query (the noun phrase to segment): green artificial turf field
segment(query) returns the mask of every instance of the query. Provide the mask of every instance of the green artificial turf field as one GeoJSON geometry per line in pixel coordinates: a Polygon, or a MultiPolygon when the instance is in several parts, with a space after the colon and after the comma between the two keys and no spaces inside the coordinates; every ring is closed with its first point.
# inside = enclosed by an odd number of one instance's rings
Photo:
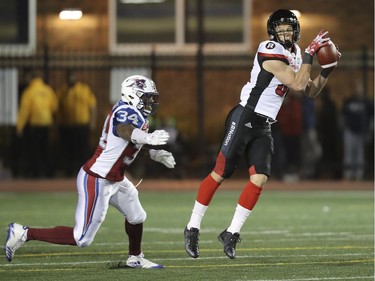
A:
{"type": "MultiPolygon", "coordinates": [[[[234,261],[226,257],[216,236],[229,225],[240,191],[223,191],[216,193],[203,221],[200,238],[200,257],[196,259],[189,258],[184,250],[183,230],[189,218],[195,197],[195,191],[173,192],[140,191],[141,201],[149,216],[144,226],[143,249],[146,258],[165,265],[166,269],[134,269],[119,267],[118,264],[127,258],[127,238],[124,233],[123,217],[111,206],[107,216],[92,245],[86,248],[56,245],[33,241],[18,249],[12,263],[7,262],[4,255],[0,260],[0,280],[5,281],[19,280],[27,281],[60,280],[79,281],[91,280],[182,280],[228,280],[232,281],[261,280],[307,281],[324,280],[374,280],[374,191],[264,191],[253,213],[247,221],[241,232],[242,243],[237,244],[237,257],[234,261]]],[[[2,192],[0,196],[0,219],[3,244],[5,241],[8,222],[16,222],[36,227],[50,227],[58,225],[73,226],[76,200],[76,194],[72,192],[52,193],[12,193],[2,192]]]]}

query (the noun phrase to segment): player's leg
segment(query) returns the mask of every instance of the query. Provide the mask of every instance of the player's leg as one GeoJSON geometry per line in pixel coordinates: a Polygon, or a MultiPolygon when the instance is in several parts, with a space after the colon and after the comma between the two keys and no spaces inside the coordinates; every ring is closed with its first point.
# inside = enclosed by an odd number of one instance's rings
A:
{"type": "Polygon", "coordinates": [[[75,216],[74,239],[79,247],[85,247],[90,245],[94,241],[95,236],[106,216],[111,196],[117,191],[118,187],[111,182],[101,178],[94,177],[88,174],[82,169],[81,169],[78,175],[77,179],[78,201],[75,216]]]}
{"type": "Polygon", "coordinates": [[[273,151],[273,143],[270,131],[269,132],[260,137],[256,137],[246,151],[249,168],[250,181],[247,183],[239,197],[235,211],[230,226],[219,235],[219,241],[223,244],[225,253],[229,258],[234,259],[236,255],[235,246],[236,248],[236,243],[240,241],[240,236],[239,234],[242,227],[251,213],[254,207],[257,203],[262,191],[262,189],[266,182],[270,174],[273,151]]]}
{"type": "Polygon", "coordinates": [[[267,176],[262,174],[255,174],[250,176],[251,180],[247,183],[239,197],[235,211],[231,222],[229,227],[219,234],[218,239],[223,244],[224,248],[224,252],[229,258],[234,259],[236,256],[236,244],[241,241],[240,236],[240,231],[242,227],[251,213],[258,200],[260,195],[262,191],[262,185],[258,185],[253,182],[254,180],[259,181],[265,182],[267,180],[267,176]]]}
{"type": "Polygon", "coordinates": [[[270,168],[273,152],[273,140],[271,134],[271,129],[268,120],[256,114],[253,109],[249,107],[245,107],[239,122],[241,125],[242,135],[245,139],[246,145],[245,155],[248,163],[250,179],[244,188],[238,200],[235,212],[230,226],[225,230],[219,234],[218,238],[224,247],[224,253],[231,259],[235,258],[236,254],[235,249],[236,243],[240,241],[240,230],[257,202],[262,190],[263,186],[266,182],[270,173],[270,168]]]}
{"type": "Polygon", "coordinates": [[[96,178],[88,175],[81,169],[78,175],[77,180],[78,201],[75,214],[76,222],[75,227],[58,226],[53,228],[29,228],[27,234],[27,240],[34,240],[63,245],[77,245],[81,247],[88,246],[92,241],[99,227],[101,222],[104,218],[108,205],[108,196],[101,196],[107,188],[99,188],[99,180],[96,178]]]}
{"type": "Polygon", "coordinates": [[[134,185],[126,177],[122,182],[118,184],[118,191],[110,199],[110,205],[114,206],[125,218],[125,231],[128,236],[129,242],[129,247],[128,258],[125,264],[130,267],[141,268],[162,268],[165,266],[154,263],[144,258],[142,248],[143,224],[146,219],[147,215],[140,202],[138,195],[138,191],[134,185]]]}
{"type": "MultiPolygon", "coordinates": [[[[244,210],[251,212],[257,203],[262,191],[263,186],[266,184],[271,171],[271,164],[273,152],[273,142],[271,134],[268,133],[260,137],[254,139],[246,151],[249,169],[249,173],[250,179],[242,191],[237,202],[237,207],[243,210],[239,213],[244,213],[244,210]]],[[[239,232],[246,218],[242,216],[239,222],[233,221],[231,225],[227,228],[231,233],[239,232]]]]}
{"type": "Polygon", "coordinates": [[[8,227],[8,232],[6,241],[5,245],[5,249],[6,259],[10,262],[13,258],[16,250],[22,246],[25,242],[33,240],[42,241],[56,244],[65,245],[76,245],[73,235],[73,228],[64,226],[58,226],[51,228],[35,228],[21,225],[17,223],[11,223],[8,227]]]}
{"type": "Polygon", "coordinates": [[[114,194],[110,199],[109,204],[115,207],[125,218],[125,230],[129,238],[129,255],[138,255],[142,252],[141,247],[141,242],[143,231],[143,223],[146,219],[147,215],[140,202],[138,195],[138,191],[132,183],[126,178],[119,184],[118,192],[114,194]]]}
{"type": "MultiPolygon", "coordinates": [[[[16,250],[24,244],[25,242],[34,240],[39,241],[62,245],[78,245],[74,236],[74,231],[73,227],[62,226],[58,226],[51,228],[37,228],[25,226],[15,223],[10,223],[8,229],[8,233],[5,245],[5,253],[8,261],[12,260],[16,250]]],[[[85,220],[86,204],[87,202],[87,207],[94,206],[93,200],[95,200],[95,196],[89,196],[86,198],[85,194],[91,194],[89,184],[85,184],[85,177],[87,180],[87,174],[81,169],[77,179],[78,201],[76,212],[76,218],[78,229],[83,229],[83,225],[85,220]]],[[[89,209],[87,213],[91,213],[89,209]]]]}
{"type": "Polygon", "coordinates": [[[215,166],[212,172],[202,181],[198,190],[196,198],[190,219],[184,230],[185,249],[189,256],[196,258],[199,256],[199,251],[198,240],[199,232],[204,215],[216,191],[225,178],[229,178],[234,172],[239,157],[244,151],[246,144],[243,140],[239,120],[244,108],[239,105],[229,112],[225,125],[226,129],[220,150],[217,157],[215,166]]]}
{"type": "Polygon", "coordinates": [[[96,178],[87,174],[81,169],[78,175],[77,180],[78,201],[75,216],[76,222],[75,227],[58,226],[51,228],[28,228],[27,233],[27,241],[32,240],[42,241],[62,245],[77,245],[80,247],[84,247],[91,244],[99,228],[105,217],[108,207],[108,203],[112,189],[112,185],[105,180],[96,178]]]}

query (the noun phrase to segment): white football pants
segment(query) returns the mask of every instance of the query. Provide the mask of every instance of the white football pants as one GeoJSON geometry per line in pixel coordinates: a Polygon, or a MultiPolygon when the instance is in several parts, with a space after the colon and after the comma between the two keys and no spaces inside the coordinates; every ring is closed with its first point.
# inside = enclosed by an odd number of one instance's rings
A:
{"type": "Polygon", "coordinates": [[[93,241],[95,236],[106,216],[109,204],[115,207],[126,219],[131,224],[138,224],[143,223],[146,219],[146,213],[141,204],[138,195],[138,190],[125,176],[122,182],[111,182],[105,179],[93,177],[89,175],[81,168],[77,177],[77,181],[78,201],[75,216],[74,237],[76,242],[79,247],[85,247],[90,245],[93,241]]]}

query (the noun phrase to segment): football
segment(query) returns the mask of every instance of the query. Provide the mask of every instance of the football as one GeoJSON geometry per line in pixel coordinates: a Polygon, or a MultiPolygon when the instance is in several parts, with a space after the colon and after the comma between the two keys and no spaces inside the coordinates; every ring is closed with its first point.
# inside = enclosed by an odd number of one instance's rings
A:
{"type": "Polygon", "coordinates": [[[328,68],[337,65],[337,61],[339,60],[339,54],[335,44],[330,40],[328,45],[325,46],[320,48],[316,54],[318,63],[320,64],[322,68],[328,68]]]}

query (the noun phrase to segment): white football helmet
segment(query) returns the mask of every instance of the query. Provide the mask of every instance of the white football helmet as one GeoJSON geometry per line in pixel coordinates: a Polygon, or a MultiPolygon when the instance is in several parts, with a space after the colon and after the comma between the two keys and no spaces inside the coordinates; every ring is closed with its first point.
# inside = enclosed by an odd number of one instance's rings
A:
{"type": "Polygon", "coordinates": [[[128,77],[122,82],[121,87],[121,100],[126,103],[135,107],[145,116],[149,115],[154,113],[158,105],[157,101],[159,96],[154,82],[149,78],[145,76],[141,75],[133,75],[128,77]]]}

